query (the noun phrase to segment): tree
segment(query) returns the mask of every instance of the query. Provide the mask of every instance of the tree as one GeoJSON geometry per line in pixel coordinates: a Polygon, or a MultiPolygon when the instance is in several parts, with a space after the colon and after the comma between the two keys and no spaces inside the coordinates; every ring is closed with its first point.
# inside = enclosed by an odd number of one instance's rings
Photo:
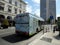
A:
{"type": "Polygon", "coordinates": [[[57,20],[55,18],[55,23],[57,23],[57,20]]]}
{"type": "Polygon", "coordinates": [[[48,18],[47,23],[51,24],[50,23],[50,20],[51,22],[50,18],[48,18]]]}

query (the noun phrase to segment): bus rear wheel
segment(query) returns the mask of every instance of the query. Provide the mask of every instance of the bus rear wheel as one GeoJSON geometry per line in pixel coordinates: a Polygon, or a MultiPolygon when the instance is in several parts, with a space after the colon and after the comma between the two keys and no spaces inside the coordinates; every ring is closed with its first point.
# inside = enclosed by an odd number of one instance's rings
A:
{"type": "Polygon", "coordinates": [[[37,27],[36,32],[37,34],[39,31],[37,27]]]}

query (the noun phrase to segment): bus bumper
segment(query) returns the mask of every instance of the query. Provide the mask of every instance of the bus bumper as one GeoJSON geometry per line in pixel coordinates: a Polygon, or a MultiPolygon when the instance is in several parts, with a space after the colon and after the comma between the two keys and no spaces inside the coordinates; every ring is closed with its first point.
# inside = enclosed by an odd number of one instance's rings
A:
{"type": "Polygon", "coordinates": [[[29,36],[29,33],[20,31],[15,30],[17,31],[15,31],[17,35],[29,36]]]}

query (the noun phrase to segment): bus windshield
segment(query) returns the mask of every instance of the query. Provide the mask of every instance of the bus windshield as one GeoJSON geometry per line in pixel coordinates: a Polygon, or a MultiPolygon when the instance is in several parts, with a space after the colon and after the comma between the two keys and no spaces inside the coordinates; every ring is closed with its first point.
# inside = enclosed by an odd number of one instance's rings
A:
{"type": "Polygon", "coordinates": [[[28,24],[29,23],[29,19],[28,15],[18,15],[20,16],[16,16],[15,22],[21,24],[28,24]]]}

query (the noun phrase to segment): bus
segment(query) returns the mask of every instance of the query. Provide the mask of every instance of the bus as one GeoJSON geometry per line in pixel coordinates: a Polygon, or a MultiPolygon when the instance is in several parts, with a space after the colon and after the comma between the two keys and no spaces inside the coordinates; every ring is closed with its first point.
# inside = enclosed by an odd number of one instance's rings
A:
{"type": "Polygon", "coordinates": [[[15,30],[16,34],[21,34],[30,36],[40,31],[41,29],[40,21],[44,21],[44,19],[42,19],[42,18],[30,13],[23,13],[21,14],[17,14],[15,18],[14,17],[15,23],[15,30]]]}

